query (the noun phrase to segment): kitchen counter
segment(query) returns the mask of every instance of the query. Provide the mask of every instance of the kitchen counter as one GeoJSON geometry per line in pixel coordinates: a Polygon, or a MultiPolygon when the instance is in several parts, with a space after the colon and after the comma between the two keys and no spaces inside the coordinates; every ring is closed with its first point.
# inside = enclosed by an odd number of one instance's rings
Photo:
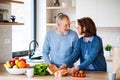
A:
{"type": "Polygon", "coordinates": [[[28,78],[26,75],[22,74],[24,75],[16,75],[10,74],[7,72],[6,71],[4,67],[3,68],[3,64],[0,64],[0,80],[108,80],[108,73],[106,72],[99,72],[95,71],[97,72],[93,71],[87,71],[85,72],[87,76],[88,77],[83,78],[77,77],[66,76],[59,78],[55,78],[55,77],[51,75],[52,76],[40,76],[36,75],[38,76],[34,75],[32,78],[28,78]]]}
{"type": "Polygon", "coordinates": [[[90,71],[92,72],[86,72],[87,77],[83,78],[77,77],[65,76],[60,78],[56,78],[53,76],[34,76],[31,78],[29,78],[25,75],[16,75],[8,74],[5,70],[4,72],[0,72],[0,80],[108,80],[108,73],[106,72],[96,72],[90,71]]]}

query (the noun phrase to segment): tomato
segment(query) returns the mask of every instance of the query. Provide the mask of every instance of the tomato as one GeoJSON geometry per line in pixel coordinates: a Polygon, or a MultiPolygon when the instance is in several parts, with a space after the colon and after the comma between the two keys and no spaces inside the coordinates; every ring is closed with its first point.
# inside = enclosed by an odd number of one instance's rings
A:
{"type": "Polygon", "coordinates": [[[83,73],[82,75],[81,73],[81,77],[84,77],[83,73]]]}
{"type": "Polygon", "coordinates": [[[78,77],[78,74],[75,73],[75,77],[78,77]]]}
{"type": "Polygon", "coordinates": [[[86,74],[83,74],[83,77],[86,77],[86,74]]]}
{"type": "Polygon", "coordinates": [[[78,77],[81,77],[81,74],[78,74],[78,77]]]}
{"type": "Polygon", "coordinates": [[[75,77],[75,74],[73,72],[72,77],[75,77]]]}

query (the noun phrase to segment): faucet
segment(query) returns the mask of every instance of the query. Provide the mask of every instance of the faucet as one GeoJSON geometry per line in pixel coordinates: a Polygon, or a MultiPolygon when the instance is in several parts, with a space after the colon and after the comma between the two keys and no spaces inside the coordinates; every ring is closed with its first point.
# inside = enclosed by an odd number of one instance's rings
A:
{"type": "Polygon", "coordinates": [[[34,40],[30,42],[29,47],[29,52],[28,53],[29,59],[33,59],[31,57],[33,56],[36,49],[36,44],[38,48],[39,47],[38,42],[35,40],[34,40]],[[31,48],[31,44],[34,43],[33,45],[34,45],[32,50],[31,48]]]}

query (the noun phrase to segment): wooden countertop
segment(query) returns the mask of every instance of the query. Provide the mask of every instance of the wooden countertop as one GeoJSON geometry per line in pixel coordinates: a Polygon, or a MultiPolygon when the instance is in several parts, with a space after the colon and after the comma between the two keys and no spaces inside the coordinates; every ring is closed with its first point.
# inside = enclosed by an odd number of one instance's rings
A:
{"type": "Polygon", "coordinates": [[[0,80],[108,80],[108,73],[107,72],[103,72],[91,71],[87,71],[85,72],[87,76],[84,78],[76,77],[66,76],[59,78],[55,78],[55,76],[38,76],[34,75],[32,78],[28,78],[27,76],[23,74],[24,75],[17,75],[9,74],[5,69],[3,66],[3,64],[0,64],[0,80]]]}
{"type": "Polygon", "coordinates": [[[56,78],[53,76],[34,76],[31,78],[29,78],[25,75],[14,75],[10,74],[5,71],[1,71],[0,74],[0,80],[108,80],[108,73],[106,72],[96,72],[92,71],[90,72],[86,72],[87,77],[83,78],[77,77],[65,76],[60,78],[56,78]]]}

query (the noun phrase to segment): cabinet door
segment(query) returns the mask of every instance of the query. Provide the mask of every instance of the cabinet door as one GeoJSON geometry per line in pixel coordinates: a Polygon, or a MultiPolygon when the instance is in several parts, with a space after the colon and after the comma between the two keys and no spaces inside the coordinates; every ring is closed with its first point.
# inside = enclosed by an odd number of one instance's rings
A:
{"type": "Polygon", "coordinates": [[[96,23],[97,23],[96,16],[96,0],[77,0],[76,3],[76,9],[77,19],[84,17],[91,17],[95,22],[96,23]]]}
{"type": "Polygon", "coordinates": [[[98,19],[97,23],[98,21],[98,26],[101,27],[119,27],[120,25],[120,8],[119,10],[120,6],[120,0],[97,0],[97,21],[98,19]]]}

